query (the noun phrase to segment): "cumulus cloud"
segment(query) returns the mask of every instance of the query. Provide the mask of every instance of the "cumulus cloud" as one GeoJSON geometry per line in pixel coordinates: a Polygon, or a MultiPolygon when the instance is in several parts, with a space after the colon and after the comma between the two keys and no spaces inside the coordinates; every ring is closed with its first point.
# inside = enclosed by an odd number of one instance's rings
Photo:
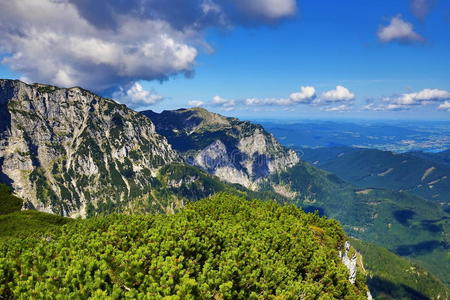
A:
{"type": "Polygon", "coordinates": [[[15,0],[13,1],[0,1],[0,51],[8,55],[1,61],[31,81],[49,83],[61,86],[81,86],[98,91],[109,89],[119,85],[126,86],[141,80],[164,80],[171,76],[182,73],[189,76],[193,71],[198,53],[201,48],[208,48],[203,36],[205,30],[212,27],[231,28],[238,23],[245,24],[249,22],[259,24],[273,23],[293,15],[297,9],[295,0],[131,0],[90,1],[86,0],[15,0]]]}
{"type": "Polygon", "coordinates": [[[324,105],[329,104],[341,102],[348,102],[352,101],[356,98],[355,97],[354,93],[350,92],[346,87],[339,85],[335,87],[335,89],[324,92],[321,94],[320,98],[315,101],[316,104],[320,104],[324,105]]]}
{"type": "Polygon", "coordinates": [[[409,93],[403,94],[398,97],[392,99],[388,99],[385,101],[389,101],[395,104],[402,105],[417,105],[430,104],[430,103],[442,101],[450,99],[450,92],[444,90],[434,89],[425,89],[419,92],[409,93]]]}
{"type": "Polygon", "coordinates": [[[215,95],[207,105],[218,107],[229,110],[233,109],[239,105],[243,105],[249,108],[257,109],[267,107],[274,107],[278,106],[285,110],[291,110],[297,105],[314,105],[325,106],[321,110],[332,111],[346,111],[350,109],[349,103],[350,105],[355,98],[355,95],[346,88],[342,86],[338,85],[335,89],[324,92],[318,98],[316,90],[313,86],[301,86],[299,92],[291,93],[288,97],[272,98],[263,98],[253,97],[235,100],[223,98],[215,95]]]}
{"type": "Polygon", "coordinates": [[[395,17],[391,18],[390,23],[386,26],[381,26],[378,32],[378,37],[380,41],[384,43],[393,41],[397,41],[405,44],[425,42],[424,38],[413,30],[413,25],[403,20],[400,15],[395,17]]]}
{"type": "Polygon", "coordinates": [[[431,8],[435,1],[433,0],[410,0],[410,2],[411,10],[414,16],[423,21],[428,14],[431,8]]]}
{"type": "Polygon", "coordinates": [[[236,103],[236,101],[231,99],[226,99],[219,96],[214,96],[210,102],[213,106],[219,107],[223,110],[227,111],[234,110],[236,103]]]}
{"type": "Polygon", "coordinates": [[[375,101],[373,101],[362,108],[363,110],[376,111],[396,111],[407,110],[415,106],[419,106],[428,105],[435,103],[441,103],[438,108],[441,109],[441,108],[445,109],[445,104],[450,98],[450,92],[445,90],[435,89],[424,89],[418,92],[405,93],[398,96],[386,97],[381,98],[376,104],[375,101]]]}
{"type": "Polygon", "coordinates": [[[449,112],[450,112],[450,101],[446,101],[442,103],[438,106],[439,111],[440,110],[445,110],[449,112]]]}
{"type": "Polygon", "coordinates": [[[132,108],[138,108],[153,105],[158,102],[163,100],[163,97],[143,88],[142,85],[136,82],[127,90],[121,88],[117,91],[113,93],[113,98],[122,103],[126,104],[132,108]]]}
{"type": "Polygon", "coordinates": [[[346,88],[342,86],[338,85],[335,89],[327,91],[322,93],[320,97],[317,97],[316,89],[311,86],[300,86],[300,92],[291,93],[289,97],[283,98],[248,98],[243,101],[245,105],[250,106],[291,106],[299,104],[304,104],[325,105],[323,106],[331,105],[336,103],[349,102],[353,101],[355,99],[355,95],[346,88]]]}
{"type": "Polygon", "coordinates": [[[192,107],[199,107],[204,105],[204,102],[199,100],[190,100],[192,101],[188,101],[188,105],[192,107]]]}
{"type": "Polygon", "coordinates": [[[301,86],[300,88],[300,92],[292,93],[289,97],[293,102],[298,103],[311,103],[316,97],[316,91],[314,87],[310,86],[301,86]]]}
{"type": "Polygon", "coordinates": [[[248,106],[259,106],[268,105],[285,106],[289,106],[297,104],[310,104],[316,97],[316,91],[314,87],[310,86],[300,86],[300,92],[291,93],[289,97],[285,98],[248,98],[244,100],[244,104],[248,106]]]}

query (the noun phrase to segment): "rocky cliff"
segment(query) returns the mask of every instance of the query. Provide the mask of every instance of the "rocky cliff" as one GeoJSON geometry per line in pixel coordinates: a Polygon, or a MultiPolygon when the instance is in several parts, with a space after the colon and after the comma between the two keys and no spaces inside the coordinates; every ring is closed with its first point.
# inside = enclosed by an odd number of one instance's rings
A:
{"type": "Polygon", "coordinates": [[[238,183],[252,189],[257,189],[260,182],[269,175],[288,168],[298,163],[299,159],[295,152],[280,145],[273,136],[264,130],[262,126],[239,120],[235,118],[229,118],[213,113],[201,108],[194,108],[190,109],[181,109],[173,111],[164,111],[159,114],[152,111],[144,111],[143,114],[152,120],[155,124],[157,132],[166,137],[173,148],[179,151],[188,163],[200,167],[226,181],[232,183],[238,183]]]}
{"type": "Polygon", "coordinates": [[[19,81],[0,80],[0,167],[1,181],[10,184],[14,189],[16,194],[25,200],[27,206],[41,210],[69,216],[85,216],[87,208],[96,208],[107,205],[112,206],[124,201],[140,197],[149,191],[158,168],[168,163],[181,160],[178,155],[167,142],[165,138],[156,133],[153,123],[147,118],[109,99],[103,98],[77,87],[65,89],[39,84],[29,85],[19,81]]]}

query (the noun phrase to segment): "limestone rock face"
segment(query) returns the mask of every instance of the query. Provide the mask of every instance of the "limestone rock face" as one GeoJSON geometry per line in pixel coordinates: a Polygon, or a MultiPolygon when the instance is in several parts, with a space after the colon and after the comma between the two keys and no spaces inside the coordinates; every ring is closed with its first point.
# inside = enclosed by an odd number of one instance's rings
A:
{"type": "MultiPolygon", "coordinates": [[[[351,247],[349,241],[346,241],[344,245],[344,249],[343,251],[339,251],[339,256],[341,259],[343,263],[347,268],[349,271],[349,281],[353,284],[355,284],[356,280],[356,276],[358,271],[358,261],[356,252],[351,255],[350,256],[350,251],[351,247]]],[[[367,291],[366,296],[368,300],[372,300],[373,299],[371,294],[370,291],[367,291]]]]}
{"type": "Polygon", "coordinates": [[[346,240],[344,247],[344,251],[340,251],[340,257],[343,263],[347,268],[349,271],[349,281],[353,284],[354,284],[356,280],[357,268],[357,257],[355,252],[350,258],[349,254],[350,248],[350,243],[346,240]]]}
{"type": "Polygon", "coordinates": [[[160,166],[180,159],[165,138],[156,133],[153,123],[147,118],[109,99],[103,98],[77,87],[64,89],[39,84],[29,85],[19,81],[0,80],[0,181],[11,184],[18,195],[26,201],[26,205],[40,210],[70,216],[85,216],[87,209],[104,205],[118,205],[127,200],[141,196],[151,188],[152,178],[160,166]]]}
{"type": "Polygon", "coordinates": [[[166,137],[174,149],[178,150],[188,163],[203,169],[225,181],[232,183],[238,183],[248,188],[256,190],[261,182],[271,174],[287,169],[300,161],[295,152],[284,147],[270,134],[259,125],[233,118],[229,118],[213,113],[201,108],[193,108],[191,109],[181,109],[173,111],[164,111],[159,114],[152,111],[144,111],[143,114],[151,119],[155,124],[157,132],[166,137]]]}

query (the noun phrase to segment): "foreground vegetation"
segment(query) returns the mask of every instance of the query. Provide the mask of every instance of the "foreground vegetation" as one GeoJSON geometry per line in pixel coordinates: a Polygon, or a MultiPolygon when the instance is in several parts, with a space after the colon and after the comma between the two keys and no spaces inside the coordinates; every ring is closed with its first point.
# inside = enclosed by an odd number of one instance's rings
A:
{"type": "Polygon", "coordinates": [[[355,286],[348,281],[348,269],[339,261],[338,252],[346,239],[344,232],[336,221],[326,219],[314,214],[307,214],[292,206],[279,206],[273,202],[251,201],[226,194],[220,194],[192,204],[178,214],[137,216],[114,215],[84,220],[73,220],[68,224],[57,227],[50,226],[46,232],[23,238],[0,240],[0,294],[5,298],[122,298],[169,297],[173,299],[215,298],[220,299],[329,299],[333,298],[350,299],[365,299],[366,289],[363,275],[358,276],[355,286]]]}

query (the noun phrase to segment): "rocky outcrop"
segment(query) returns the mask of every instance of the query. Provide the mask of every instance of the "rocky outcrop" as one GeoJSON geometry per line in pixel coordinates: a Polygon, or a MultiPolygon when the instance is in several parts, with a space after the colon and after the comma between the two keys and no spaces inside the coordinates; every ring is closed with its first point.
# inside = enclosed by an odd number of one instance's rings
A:
{"type": "MultiPolygon", "coordinates": [[[[355,284],[356,280],[356,276],[358,271],[358,259],[357,255],[358,255],[356,251],[351,251],[352,249],[350,244],[347,240],[344,245],[344,247],[343,251],[339,251],[339,256],[342,262],[347,268],[349,271],[349,281],[353,284],[355,284]]],[[[368,290],[366,294],[368,300],[372,300],[373,299],[371,294],[369,290],[368,290]]],[[[361,264],[359,265],[362,265],[362,261],[361,264]]]]}
{"type": "Polygon", "coordinates": [[[352,255],[348,255],[350,254],[350,242],[346,241],[344,246],[344,250],[339,252],[339,255],[343,263],[347,268],[349,271],[349,281],[353,284],[354,284],[356,280],[357,268],[357,256],[355,251],[352,255]]]}
{"type": "Polygon", "coordinates": [[[20,81],[0,80],[0,165],[1,181],[11,184],[16,194],[25,200],[28,207],[69,216],[86,216],[86,210],[98,208],[102,205],[119,205],[123,202],[144,195],[152,187],[152,179],[159,167],[167,163],[180,160],[178,155],[167,142],[165,138],[156,133],[153,123],[147,118],[111,100],[100,97],[78,87],[63,89],[40,84],[28,85],[20,81]]]}
{"type": "Polygon", "coordinates": [[[181,109],[173,111],[164,111],[159,114],[152,111],[144,111],[143,114],[151,119],[155,124],[157,132],[166,137],[171,145],[180,152],[187,162],[203,169],[225,181],[232,183],[238,183],[246,187],[256,190],[261,182],[271,174],[287,169],[300,161],[295,152],[280,145],[273,136],[264,130],[262,126],[239,120],[235,118],[229,118],[213,113],[201,108],[193,108],[191,109],[181,109]]]}

